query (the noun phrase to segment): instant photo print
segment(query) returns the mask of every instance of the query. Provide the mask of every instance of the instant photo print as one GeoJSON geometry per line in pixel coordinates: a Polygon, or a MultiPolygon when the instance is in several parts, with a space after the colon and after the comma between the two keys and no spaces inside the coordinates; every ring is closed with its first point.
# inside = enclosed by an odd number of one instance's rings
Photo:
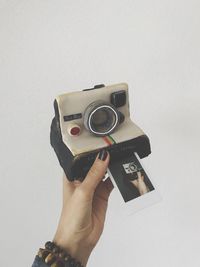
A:
{"type": "MultiPolygon", "coordinates": [[[[54,149],[60,164],[69,180],[72,181],[76,179],[83,180],[93,163],[98,152],[104,148],[109,151],[111,158],[110,162],[111,166],[120,160],[128,158],[135,152],[142,158],[148,156],[151,152],[149,138],[137,124],[130,118],[128,85],[124,83],[117,84],[106,86],[102,84],[94,86],[93,88],[70,92],[57,96],[54,102],[54,107],[55,115],[52,121],[50,137],[51,144],[54,149]]],[[[125,176],[136,177],[134,173],[135,165],[124,165],[125,176]]]]}
{"type": "Polygon", "coordinates": [[[117,162],[113,163],[109,165],[110,176],[112,176],[116,184],[119,189],[122,196],[125,202],[127,202],[140,196],[150,191],[154,190],[154,188],[147,175],[140,163],[134,154],[133,155],[122,159],[117,162]]]}
{"type": "Polygon", "coordinates": [[[150,181],[149,175],[144,168],[140,162],[141,161],[137,153],[133,153],[132,155],[125,158],[122,158],[116,162],[109,164],[108,175],[111,179],[115,187],[118,188],[123,200],[119,203],[118,208],[122,211],[121,214],[130,215],[140,210],[148,207],[161,201],[161,196],[156,187],[154,183],[152,183],[152,178],[150,181]]]}

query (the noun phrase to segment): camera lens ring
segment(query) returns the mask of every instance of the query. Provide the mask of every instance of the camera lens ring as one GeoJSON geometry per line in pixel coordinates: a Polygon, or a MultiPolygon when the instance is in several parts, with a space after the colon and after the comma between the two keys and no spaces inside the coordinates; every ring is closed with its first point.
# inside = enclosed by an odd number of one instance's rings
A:
{"type": "Polygon", "coordinates": [[[111,104],[99,100],[99,101],[92,102],[86,109],[84,115],[84,124],[87,129],[92,133],[99,136],[104,136],[109,134],[114,131],[114,130],[119,123],[119,115],[117,109],[111,104]],[[112,126],[108,128],[108,130],[102,132],[95,130],[92,124],[92,120],[98,111],[106,113],[106,116],[110,116],[113,117],[109,119],[111,119],[112,126]]]}
{"type": "Polygon", "coordinates": [[[118,115],[116,111],[111,107],[108,105],[103,105],[96,108],[96,109],[91,112],[88,118],[88,124],[90,131],[96,134],[100,134],[105,135],[111,133],[115,128],[118,123],[118,115]],[[91,119],[95,112],[96,112],[101,109],[103,108],[106,108],[111,110],[115,115],[115,120],[114,124],[109,130],[104,132],[105,133],[101,133],[94,130],[91,124],[91,120],[93,119],[91,119]]]}

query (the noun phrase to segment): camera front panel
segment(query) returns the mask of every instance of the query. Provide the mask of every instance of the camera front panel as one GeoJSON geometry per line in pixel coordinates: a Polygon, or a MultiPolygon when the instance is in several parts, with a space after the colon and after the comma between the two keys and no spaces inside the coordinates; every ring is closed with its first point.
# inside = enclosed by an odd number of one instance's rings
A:
{"type": "Polygon", "coordinates": [[[123,142],[143,134],[140,128],[135,125],[130,119],[128,87],[126,83],[121,83],[90,90],[66,93],[57,97],[56,99],[58,106],[60,127],[63,141],[69,148],[74,156],[87,152],[102,148],[108,145],[106,138],[106,136],[113,138],[115,143],[123,142]],[[93,134],[89,127],[85,121],[87,109],[94,103],[97,105],[93,116],[89,116],[91,124],[90,127],[93,129],[98,129],[98,133],[104,132],[101,134],[93,134]],[[98,102],[102,102],[101,108],[98,110],[98,102]],[[73,129],[75,135],[69,133],[73,129]],[[112,130],[106,133],[110,128],[112,130]],[[113,129],[109,127],[113,125],[113,129]]]}

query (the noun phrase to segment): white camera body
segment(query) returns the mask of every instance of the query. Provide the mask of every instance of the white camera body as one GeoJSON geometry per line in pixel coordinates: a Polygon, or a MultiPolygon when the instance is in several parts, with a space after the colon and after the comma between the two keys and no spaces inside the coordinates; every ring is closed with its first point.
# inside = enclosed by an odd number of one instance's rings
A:
{"type": "Polygon", "coordinates": [[[110,152],[111,160],[124,156],[128,153],[132,153],[137,152],[141,158],[146,156],[151,153],[149,139],[144,133],[130,118],[128,85],[125,82],[108,86],[98,85],[93,88],[74,92],[70,92],[57,96],[54,102],[55,116],[52,122],[51,129],[51,143],[56,153],[60,163],[64,170],[66,175],[69,180],[79,179],[83,179],[85,175],[91,166],[96,155],[101,149],[105,148],[110,152]]]}

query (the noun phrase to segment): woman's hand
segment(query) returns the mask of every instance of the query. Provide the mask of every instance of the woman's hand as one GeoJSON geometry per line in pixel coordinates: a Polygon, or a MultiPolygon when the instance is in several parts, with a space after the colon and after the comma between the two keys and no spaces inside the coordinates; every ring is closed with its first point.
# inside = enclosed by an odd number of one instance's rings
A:
{"type": "Polygon", "coordinates": [[[90,254],[97,243],[101,235],[103,230],[108,201],[109,196],[113,188],[112,183],[108,177],[106,181],[102,181],[107,169],[110,157],[109,153],[103,149],[97,156],[92,166],[83,182],[77,181],[69,182],[64,175],[63,180],[63,204],[61,216],[53,242],[70,253],[70,255],[80,261],[84,266],[86,265],[90,254]],[[98,158],[99,154],[101,158],[98,158]]]}

